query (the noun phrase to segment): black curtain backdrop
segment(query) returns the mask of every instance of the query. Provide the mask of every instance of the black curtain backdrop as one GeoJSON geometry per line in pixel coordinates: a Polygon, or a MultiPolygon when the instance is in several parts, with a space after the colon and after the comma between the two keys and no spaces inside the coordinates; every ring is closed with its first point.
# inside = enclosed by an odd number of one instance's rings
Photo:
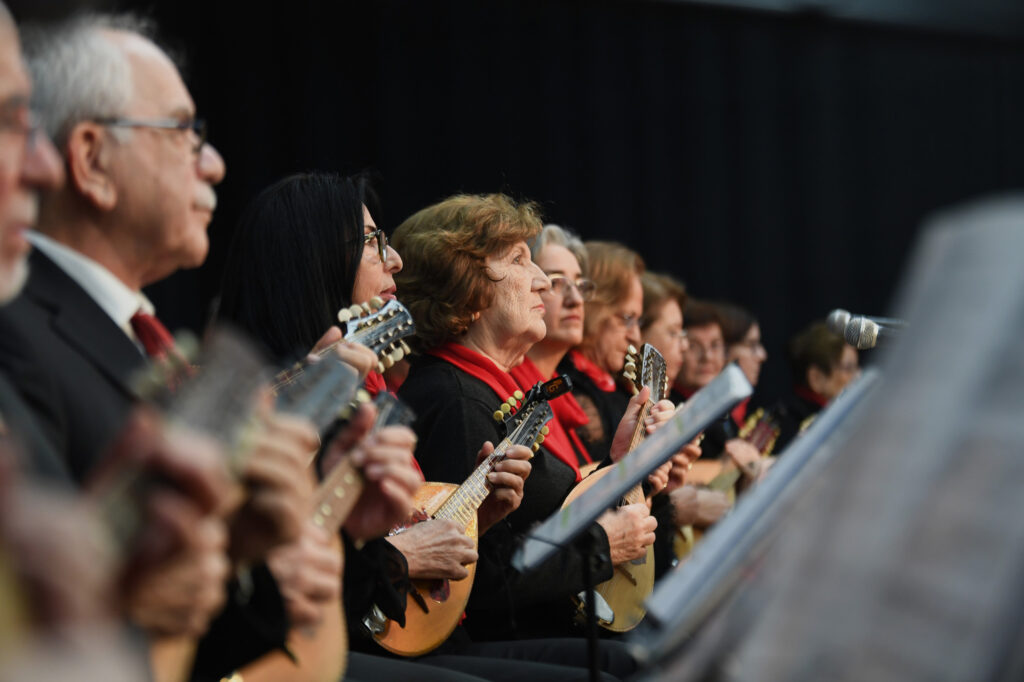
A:
{"type": "Polygon", "coordinates": [[[770,355],[761,390],[771,396],[789,388],[784,343],[797,328],[839,306],[860,313],[884,313],[919,224],[933,211],[965,199],[1024,185],[1024,45],[1020,42],[833,21],[814,15],[770,14],[657,2],[506,2],[395,0],[355,3],[296,1],[269,5],[181,0],[152,9],[168,39],[188,55],[187,81],[228,167],[211,235],[210,260],[198,271],[181,273],[151,290],[162,316],[174,325],[200,328],[215,291],[235,220],[253,194],[284,174],[309,169],[377,171],[384,208],[377,221],[390,229],[415,210],[453,193],[504,191],[540,202],[547,218],[593,239],[616,239],[641,252],[650,268],[679,276],[695,296],[734,300],[759,315],[770,355]]]}

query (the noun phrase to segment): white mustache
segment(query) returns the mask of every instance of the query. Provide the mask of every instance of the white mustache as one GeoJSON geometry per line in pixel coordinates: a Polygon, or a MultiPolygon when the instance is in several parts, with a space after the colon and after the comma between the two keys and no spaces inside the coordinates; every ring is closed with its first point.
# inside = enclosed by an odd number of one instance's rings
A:
{"type": "Polygon", "coordinates": [[[201,185],[199,191],[201,195],[194,200],[194,206],[197,208],[211,211],[211,212],[215,211],[217,204],[217,198],[216,193],[212,187],[208,185],[201,185]]]}

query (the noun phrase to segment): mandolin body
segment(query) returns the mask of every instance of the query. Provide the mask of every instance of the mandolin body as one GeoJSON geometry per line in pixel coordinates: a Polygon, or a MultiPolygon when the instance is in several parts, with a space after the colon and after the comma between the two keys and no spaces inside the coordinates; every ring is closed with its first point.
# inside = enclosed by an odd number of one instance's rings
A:
{"type": "MultiPolygon", "coordinates": [[[[611,623],[600,620],[597,622],[605,629],[616,632],[625,632],[631,630],[642,620],[646,613],[642,603],[652,593],[655,580],[654,546],[648,546],[644,557],[616,566],[612,578],[596,586],[595,591],[602,596],[615,615],[611,623]]],[[[563,508],[582,494],[603,477],[616,468],[609,466],[590,474],[572,489],[563,504],[563,508]]],[[[638,486],[627,493],[626,504],[644,501],[642,489],[638,486]]]]}
{"type": "MultiPolygon", "coordinates": [[[[406,623],[404,628],[388,618],[384,621],[382,630],[374,635],[377,642],[385,649],[395,654],[409,657],[423,655],[435,649],[449,637],[461,620],[469,598],[475,576],[476,562],[466,566],[469,576],[461,580],[412,580],[412,589],[417,595],[410,594],[407,598],[405,615],[406,623]],[[428,608],[425,612],[420,600],[428,608]]],[[[414,498],[414,507],[423,511],[422,520],[432,516],[460,486],[454,484],[427,482],[422,485],[414,498]]],[[[474,512],[464,532],[477,543],[477,520],[474,512]]]]}

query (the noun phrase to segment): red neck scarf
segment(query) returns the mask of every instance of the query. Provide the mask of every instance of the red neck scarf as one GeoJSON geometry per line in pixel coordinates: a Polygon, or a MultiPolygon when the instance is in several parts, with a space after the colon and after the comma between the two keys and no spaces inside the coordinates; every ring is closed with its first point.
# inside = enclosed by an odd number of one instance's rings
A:
{"type": "Polygon", "coordinates": [[[828,404],[829,400],[823,396],[815,392],[808,387],[801,385],[794,386],[794,393],[799,397],[823,408],[828,404]]]}
{"type": "MultiPolygon", "coordinates": [[[[588,419],[582,408],[570,392],[550,401],[555,418],[548,424],[550,432],[545,438],[544,445],[554,455],[573,469],[576,475],[577,482],[581,480],[577,451],[588,463],[592,460],[575,429],[587,423],[588,419]]],[[[522,364],[512,369],[511,374],[525,393],[538,382],[545,381],[553,377],[544,377],[532,361],[527,356],[522,364]]]]}
{"type": "Polygon", "coordinates": [[[376,372],[370,372],[367,376],[364,382],[364,388],[369,392],[371,396],[376,397],[380,392],[389,390],[382,375],[376,372]]]}
{"type": "Polygon", "coordinates": [[[502,370],[492,361],[481,354],[466,347],[453,342],[449,342],[426,352],[446,361],[487,384],[502,401],[512,400],[518,405],[513,396],[515,391],[519,390],[519,386],[511,376],[502,370]]]}
{"type": "MultiPolygon", "coordinates": [[[[375,398],[382,392],[390,390],[386,384],[383,376],[376,372],[370,372],[364,381],[364,388],[371,396],[375,398]]],[[[412,463],[420,476],[422,481],[424,478],[421,468],[415,458],[412,458],[412,463]]]]}
{"type": "Polygon", "coordinates": [[[731,412],[731,416],[735,424],[742,428],[744,425],[750,398],[748,397],[740,402],[731,412]]]}
{"type": "Polygon", "coordinates": [[[674,389],[682,396],[684,401],[689,400],[696,391],[697,390],[693,390],[685,388],[679,383],[674,384],[674,389]]]}
{"type": "Polygon", "coordinates": [[[569,351],[569,357],[575,368],[592,380],[595,385],[601,390],[605,392],[612,392],[616,390],[616,385],[613,376],[600,368],[594,363],[584,356],[582,352],[576,349],[569,351]]]}

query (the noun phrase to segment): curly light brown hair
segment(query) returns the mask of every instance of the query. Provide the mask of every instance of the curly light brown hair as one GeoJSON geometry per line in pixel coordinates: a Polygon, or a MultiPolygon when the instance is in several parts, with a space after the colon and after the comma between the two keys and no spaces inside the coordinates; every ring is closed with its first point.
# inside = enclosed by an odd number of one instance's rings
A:
{"type": "Polygon", "coordinates": [[[536,203],[518,202],[503,194],[485,195],[456,195],[419,211],[404,221],[395,231],[391,241],[403,259],[404,267],[395,277],[399,297],[412,314],[416,327],[416,334],[412,341],[413,348],[422,352],[458,338],[467,331],[475,313],[488,308],[493,301],[495,281],[486,268],[486,257],[500,254],[521,241],[529,241],[541,231],[543,226],[536,203]]]}

